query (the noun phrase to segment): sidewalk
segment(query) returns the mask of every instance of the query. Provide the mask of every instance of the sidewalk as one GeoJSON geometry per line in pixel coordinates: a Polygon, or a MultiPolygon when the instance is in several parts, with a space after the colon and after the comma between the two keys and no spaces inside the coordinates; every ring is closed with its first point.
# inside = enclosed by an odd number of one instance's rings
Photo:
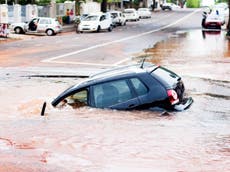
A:
{"type": "MultiPolygon", "coordinates": [[[[19,40],[32,39],[38,36],[38,35],[41,36],[39,35],[43,35],[45,34],[29,34],[31,33],[23,34],[16,34],[12,31],[8,34],[7,38],[5,37],[0,37],[0,41],[11,40],[9,39],[19,40]]],[[[61,33],[63,33],[72,32],[76,30],[75,26],[73,25],[75,24],[68,24],[70,25],[65,25],[64,24],[63,29],[61,33]]]]}

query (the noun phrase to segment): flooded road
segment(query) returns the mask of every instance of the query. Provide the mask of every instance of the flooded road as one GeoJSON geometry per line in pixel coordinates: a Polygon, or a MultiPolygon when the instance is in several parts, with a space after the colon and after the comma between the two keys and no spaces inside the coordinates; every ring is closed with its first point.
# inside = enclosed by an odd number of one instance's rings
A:
{"type": "Polygon", "coordinates": [[[48,103],[61,92],[71,85],[76,83],[83,79],[65,78],[32,78],[15,76],[5,70],[2,75],[0,95],[5,98],[1,100],[0,119],[0,171],[23,172],[37,171],[80,172],[148,172],[156,171],[169,172],[174,171],[183,172],[206,171],[204,172],[230,171],[230,109],[229,105],[230,97],[230,54],[229,41],[225,39],[224,32],[218,33],[204,33],[200,30],[186,32],[173,33],[170,39],[159,43],[144,53],[149,56],[148,60],[167,67],[183,77],[188,95],[193,97],[194,103],[189,109],[183,112],[169,112],[170,116],[161,116],[162,112],[150,111],[129,111],[131,112],[94,109],[85,107],[77,110],[69,108],[55,109],[48,105],[45,117],[40,117],[41,106],[45,99],[48,103]]]}

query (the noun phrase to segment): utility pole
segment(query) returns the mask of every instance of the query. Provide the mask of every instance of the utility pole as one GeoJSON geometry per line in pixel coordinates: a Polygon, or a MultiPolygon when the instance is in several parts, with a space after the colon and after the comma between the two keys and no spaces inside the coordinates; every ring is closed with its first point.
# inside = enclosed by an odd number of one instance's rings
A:
{"type": "MultiPolygon", "coordinates": [[[[229,12],[229,16],[227,17],[229,17],[228,22],[226,27],[227,31],[227,32],[226,36],[230,37],[230,14],[229,12]]],[[[230,12],[230,10],[230,0],[228,0],[228,8],[230,12]]]]}

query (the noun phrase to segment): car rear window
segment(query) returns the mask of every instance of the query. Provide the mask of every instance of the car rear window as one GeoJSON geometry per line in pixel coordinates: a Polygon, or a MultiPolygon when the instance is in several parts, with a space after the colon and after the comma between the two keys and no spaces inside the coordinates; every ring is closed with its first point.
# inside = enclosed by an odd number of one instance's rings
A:
{"type": "Polygon", "coordinates": [[[155,69],[152,73],[152,75],[157,76],[158,80],[159,78],[161,82],[170,86],[171,86],[175,85],[180,77],[178,75],[171,71],[163,67],[159,67],[155,69]]]}
{"type": "Polygon", "coordinates": [[[124,13],[134,13],[134,10],[125,10],[124,13]]]}

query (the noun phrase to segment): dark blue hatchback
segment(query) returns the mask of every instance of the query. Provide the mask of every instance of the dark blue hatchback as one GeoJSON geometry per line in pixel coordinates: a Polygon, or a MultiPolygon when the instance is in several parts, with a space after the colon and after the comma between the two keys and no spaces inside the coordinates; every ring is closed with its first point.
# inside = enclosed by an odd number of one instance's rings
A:
{"type": "Polygon", "coordinates": [[[184,93],[185,89],[181,77],[169,70],[163,67],[154,65],[147,63],[143,66],[135,65],[115,68],[92,76],[83,82],[73,86],[68,89],[62,93],[55,99],[51,102],[54,107],[59,106],[69,105],[75,108],[84,106],[88,106],[98,108],[105,108],[122,110],[139,109],[146,109],[154,107],[158,107],[163,108],[169,110],[183,110],[188,108],[193,102],[192,98],[184,98],[184,93]]]}

